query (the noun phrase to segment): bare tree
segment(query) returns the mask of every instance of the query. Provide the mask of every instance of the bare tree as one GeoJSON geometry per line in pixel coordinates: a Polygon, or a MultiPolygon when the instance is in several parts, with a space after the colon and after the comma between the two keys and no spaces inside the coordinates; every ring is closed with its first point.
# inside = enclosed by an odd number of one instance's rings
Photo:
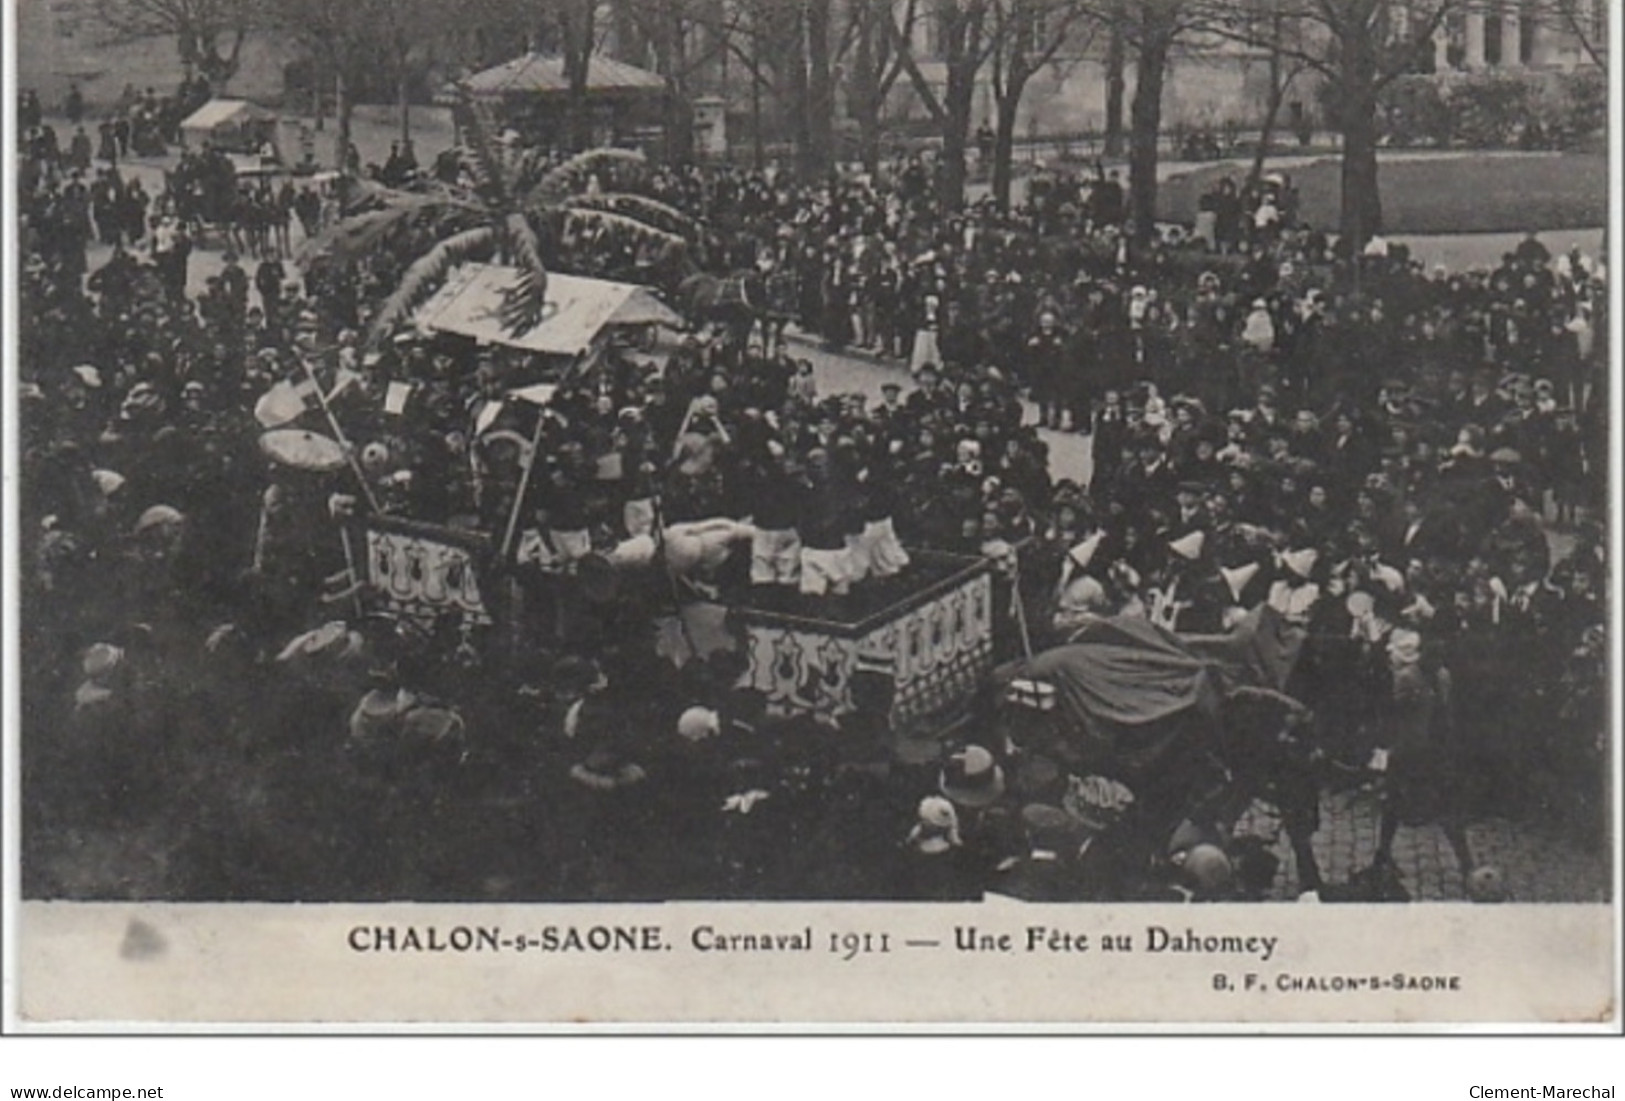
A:
{"type": "Polygon", "coordinates": [[[591,120],[589,112],[590,71],[592,55],[596,52],[598,0],[555,0],[552,14],[556,22],[557,36],[567,85],[566,142],[571,151],[582,151],[591,144],[591,120]]]}
{"type": "Polygon", "coordinates": [[[388,62],[378,28],[386,24],[391,0],[266,0],[260,5],[272,25],[292,35],[316,61],[318,70],[332,79],[335,105],[335,145],[334,164],[341,174],[341,180],[348,180],[355,168],[350,154],[355,88],[388,62]]]}
{"type": "Polygon", "coordinates": [[[1540,0],[1530,15],[1562,30],[1574,39],[1591,62],[1606,74],[1608,70],[1608,53],[1609,31],[1607,21],[1610,5],[1589,0],[1540,0]]]}
{"type": "Polygon", "coordinates": [[[1169,58],[1180,39],[1201,25],[1204,13],[1197,0],[1139,0],[1129,6],[1121,28],[1134,57],[1136,84],[1130,110],[1129,160],[1130,200],[1136,240],[1149,240],[1155,231],[1162,118],[1162,100],[1169,58]]]}
{"type": "Polygon", "coordinates": [[[1009,208],[1012,179],[1014,140],[1021,98],[1031,77],[1051,62],[1066,43],[1085,49],[1092,40],[1098,20],[1095,8],[1085,0],[993,0],[993,46],[990,65],[991,89],[995,105],[995,131],[992,178],[992,194],[1001,211],[1009,208]],[[1081,41],[1083,28],[1089,27],[1087,40],[1081,41]]]}
{"type": "Polygon", "coordinates": [[[888,0],[851,0],[847,7],[848,20],[845,35],[850,44],[851,59],[847,84],[848,113],[858,125],[860,158],[867,172],[877,172],[881,156],[881,131],[885,102],[903,71],[902,54],[890,29],[893,20],[897,19],[904,41],[911,37],[919,12],[919,0],[903,0],[899,10],[888,0]]]}
{"type": "Polygon", "coordinates": [[[729,16],[717,26],[729,54],[739,60],[752,75],[753,114],[760,158],[761,131],[759,97],[762,88],[771,92],[789,122],[794,141],[798,174],[807,180],[829,170],[834,161],[835,67],[839,59],[831,36],[833,13],[831,0],[738,0],[729,16]]]}
{"type": "Polygon", "coordinates": [[[187,79],[200,72],[214,87],[226,84],[238,71],[242,47],[253,25],[257,5],[251,0],[96,0],[95,14],[110,32],[113,41],[130,41],[144,38],[173,37],[187,79]]]}
{"type": "Polygon", "coordinates": [[[938,199],[945,210],[963,207],[967,171],[966,158],[977,77],[997,41],[991,27],[990,8],[994,0],[935,0],[927,18],[934,19],[938,31],[941,55],[946,71],[946,82],[940,94],[925,76],[901,27],[894,20],[890,29],[906,75],[928,113],[940,127],[942,142],[942,170],[938,199]]]}
{"type": "Polygon", "coordinates": [[[666,80],[666,107],[667,153],[672,160],[684,163],[692,158],[694,81],[706,66],[716,61],[726,47],[725,36],[717,31],[717,11],[705,11],[706,0],[614,0],[610,10],[623,58],[649,65],[666,80]]]}
{"type": "Polygon", "coordinates": [[[1211,5],[1213,30],[1259,49],[1275,49],[1284,58],[1318,72],[1328,82],[1328,102],[1336,105],[1334,119],[1343,139],[1339,233],[1349,248],[1358,249],[1383,228],[1378,167],[1378,103],[1381,93],[1397,78],[1424,68],[1433,54],[1433,40],[1451,14],[1466,9],[1471,0],[1271,0],[1290,33],[1270,39],[1275,19],[1257,20],[1257,3],[1231,0],[1211,5]]]}
{"type": "Polygon", "coordinates": [[[1266,21],[1268,81],[1265,107],[1258,144],[1248,178],[1255,186],[1262,177],[1288,89],[1306,67],[1300,59],[1286,57],[1285,46],[1299,28],[1296,23],[1290,24],[1278,0],[1265,0],[1269,8],[1260,15],[1266,21]]]}
{"type": "Polygon", "coordinates": [[[451,12],[450,0],[393,0],[378,13],[383,18],[377,28],[377,33],[386,50],[386,60],[392,70],[396,86],[400,138],[404,142],[411,140],[410,87],[412,77],[422,66],[431,52],[431,45],[451,12]]]}
{"type": "Polygon", "coordinates": [[[1111,158],[1122,154],[1124,140],[1124,106],[1126,95],[1126,73],[1127,57],[1125,24],[1127,17],[1123,0],[1110,0],[1106,13],[1108,40],[1105,62],[1105,77],[1106,85],[1103,153],[1111,158]]]}

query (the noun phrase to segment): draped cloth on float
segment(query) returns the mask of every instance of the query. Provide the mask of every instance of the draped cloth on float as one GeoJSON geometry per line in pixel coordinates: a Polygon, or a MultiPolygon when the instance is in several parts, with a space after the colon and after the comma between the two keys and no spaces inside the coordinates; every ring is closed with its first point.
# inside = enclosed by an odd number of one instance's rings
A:
{"type": "Polygon", "coordinates": [[[1264,603],[1248,613],[1229,633],[1213,635],[1186,634],[1178,636],[1182,644],[1192,653],[1214,664],[1226,691],[1245,686],[1286,691],[1307,636],[1305,629],[1288,621],[1275,609],[1264,603]]]}
{"type": "Polygon", "coordinates": [[[1081,628],[1067,644],[998,668],[994,677],[1001,685],[1019,677],[1053,683],[1067,730],[1085,756],[1116,761],[1130,771],[1151,764],[1186,723],[1216,723],[1225,693],[1244,684],[1280,689],[1287,680],[1303,635],[1266,607],[1254,611],[1229,635],[1183,637],[1141,618],[1103,618],[1081,628]]]}
{"type": "Polygon", "coordinates": [[[517,269],[497,264],[467,263],[456,269],[441,288],[414,314],[417,326],[427,332],[446,332],[471,338],[477,341],[553,355],[576,356],[587,351],[605,330],[659,324],[674,327],[682,325],[682,317],[661,302],[648,287],[550,272],[542,320],[522,333],[512,333],[505,324],[502,310],[508,292],[519,282],[517,269]]]}

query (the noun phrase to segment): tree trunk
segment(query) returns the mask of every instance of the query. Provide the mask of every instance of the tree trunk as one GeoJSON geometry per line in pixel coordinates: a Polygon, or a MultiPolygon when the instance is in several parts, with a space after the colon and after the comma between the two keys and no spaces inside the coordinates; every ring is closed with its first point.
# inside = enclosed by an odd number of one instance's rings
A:
{"type": "Polygon", "coordinates": [[[352,170],[349,154],[351,143],[353,105],[347,90],[342,64],[335,67],[335,138],[338,200],[341,216],[346,206],[351,192],[352,170]]]}
{"type": "Polygon", "coordinates": [[[398,107],[400,138],[403,144],[411,140],[410,104],[409,95],[408,80],[403,59],[401,72],[398,74],[397,85],[398,107]]]}
{"type": "Polygon", "coordinates": [[[822,175],[834,167],[836,156],[834,136],[835,101],[829,36],[831,19],[830,0],[806,0],[808,93],[804,102],[808,117],[809,159],[816,173],[822,175]]]}
{"type": "Polygon", "coordinates": [[[335,67],[334,82],[334,103],[336,124],[335,131],[335,168],[341,174],[341,178],[348,175],[349,167],[348,153],[351,140],[351,107],[347,93],[346,83],[342,65],[335,67]]]}
{"type": "Polygon", "coordinates": [[[1124,139],[1124,105],[1126,93],[1126,77],[1127,53],[1123,22],[1126,17],[1121,7],[1114,5],[1110,17],[1109,39],[1105,64],[1106,90],[1104,140],[1103,154],[1109,158],[1122,155],[1124,139]]]}
{"type": "Polygon", "coordinates": [[[944,31],[946,42],[946,85],[942,105],[942,170],[939,191],[939,202],[944,212],[963,208],[967,175],[967,151],[977,75],[983,59],[983,26],[988,13],[981,0],[963,0],[965,8],[952,7],[944,31]]]}
{"type": "Polygon", "coordinates": [[[1167,36],[1153,31],[1142,38],[1136,62],[1136,87],[1131,109],[1130,154],[1130,196],[1135,240],[1142,242],[1150,240],[1155,230],[1158,184],[1156,173],[1158,165],[1163,90],[1170,43],[1167,36]]]}
{"type": "Polygon", "coordinates": [[[694,158],[694,117],[686,80],[689,70],[684,29],[675,6],[669,20],[662,21],[661,36],[657,41],[659,67],[666,80],[665,114],[667,159],[674,164],[690,164],[694,158]]]}
{"type": "Polygon", "coordinates": [[[1345,95],[1341,100],[1342,137],[1340,237],[1347,242],[1351,256],[1357,254],[1371,238],[1382,232],[1382,213],[1377,156],[1378,140],[1377,114],[1375,96],[1367,89],[1363,94],[1345,95]]]}
{"type": "Polygon", "coordinates": [[[1015,134],[1020,100],[1027,78],[1012,73],[1004,95],[996,102],[996,122],[992,172],[992,194],[999,211],[1009,211],[1011,199],[1015,134]]]}
{"type": "Polygon", "coordinates": [[[753,72],[751,82],[751,109],[753,168],[759,172],[765,168],[765,149],[762,131],[762,105],[761,101],[762,81],[760,74],[753,72]]]}
{"type": "Polygon", "coordinates": [[[566,142],[571,152],[580,152],[592,143],[588,96],[590,67],[595,29],[594,20],[595,0],[567,0],[560,14],[564,66],[567,83],[566,142]]]}
{"type": "Polygon", "coordinates": [[[857,124],[859,135],[859,154],[864,170],[872,176],[878,173],[880,158],[880,75],[877,71],[876,30],[875,25],[877,17],[872,8],[866,8],[857,16],[861,20],[854,48],[854,61],[848,98],[848,111],[857,124]]]}
{"type": "Polygon", "coordinates": [[[960,210],[964,204],[967,175],[967,149],[972,111],[974,87],[973,78],[954,81],[951,77],[947,98],[946,96],[942,154],[943,160],[940,193],[940,202],[944,211],[960,210]]]}
{"type": "Polygon", "coordinates": [[[794,48],[787,60],[787,84],[789,94],[788,115],[793,137],[797,177],[804,182],[815,180],[821,172],[815,158],[811,112],[809,108],[810,88],[807,59],[805,10],[798,10],[796,18],[796,32],[793,40],[794,48]]]}
{"type": "MultiPolygon", "coordinates": [[[[1286,83],[1282,78],[1282,61],[1280,50],[1272,49],[1269,61],[1269,94],[1257,149],[1248,177],[1249,183],[1256,186],[1262,177],[1278,120],[1278,115],[1285,99],[1286,83]]],[[[1277,23],[1275,33],[1279,41],[1280,27],[1277,23]]]]}
{"type": "Polygon", "coordinates": [[[666,99],[667,157],[673,164],[687,164],[692,162],[695,156],[694,139],[694,117],[688,97],[680,92],[668,90],[666,99]]]}

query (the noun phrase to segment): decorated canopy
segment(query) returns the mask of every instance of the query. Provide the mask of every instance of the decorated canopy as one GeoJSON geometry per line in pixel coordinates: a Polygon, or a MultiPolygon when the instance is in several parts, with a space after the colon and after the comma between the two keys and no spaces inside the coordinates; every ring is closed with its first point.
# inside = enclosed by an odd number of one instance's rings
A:
{"type": "Polygon", "coordinates": [[[258,145],[258,132],[276,120],[275,113],[246,100],[224,99],[211,99],[180,123],[183,136],[188,146],[200,146],[204,140],[217,139],[234,145],[246,138],[258,145]]]}
{"type": "MultiPolygon", "coordinates": [[[[479,96],[563,96],[569,93],[570,84],[563,59],[555,55],[529,53],[469,77],[466,82],[470,91],[479,96]]],[[[595,53],[589,60],[586,83],[588,93],[663,92],[666,82],[660,75],[595,53]]]]}
{"type": "Polygon", "coordinates": [[[647,287],[560,274],[549,274],[543,320],[531,329],[516,334],[509,331],[501,319],[504,297],[519,279],[516,269],[500,265],[469,263],[455,270],[440,291],[421,307],[414,318],[420,329],[467,336],[483,343],[493,343],[546,354],[576,356],[586,351],[607,327],[654,324],[681,325],[682,318],[663,303],[647,287]]]}

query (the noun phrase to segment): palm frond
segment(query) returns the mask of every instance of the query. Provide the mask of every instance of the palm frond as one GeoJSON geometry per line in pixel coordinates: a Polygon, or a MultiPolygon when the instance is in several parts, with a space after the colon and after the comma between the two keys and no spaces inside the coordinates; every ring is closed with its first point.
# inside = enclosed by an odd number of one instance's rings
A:
{"type": "Polygon", "coordinates": [[[540,244],[534,228],[523,213],[511,212],[503,223],[504,246],[507,260],[518,272],[517,282],[506,293],[501,312],[502,322],[509,332],[515,334],[527,332],[543,320],[548,278],[547,270],[541,256],[540,244]]]}
{"type": "Polygon", "coordinates": [[[296,255],[296,262],[305,266],[325,256],[345,263],[375,249],[384,241],[409,225],[421,225],[428,221],[457,228],[471,215],[484,215],[484,207],[444,191],[419,194],[393,191],[373,196],[381,204],[345,217],[324,228],[303,243],[296,255]]]}
{"type": "Polygon", "coordinates": [[[640,194],[625,192],[615,192],[606,194],[573,196],[564,203],[567,208],[603,211],[635,219],[658,230],[680,236],[689,241],[697,239],[700,228],[692,218],[667,204],[640,194]]]}
{"type": "Polygon", "coordinates": [[[555,204],[582,190],[593,175],[598,174],[601,180],[608,177],[634,176],[647,170],[647,160],[641,153],[631,150],[605,147],[588,150],[575,155],[551,170],[526,194],[525,206],[555,204]]]}
{"type": "Polygon", "coordinates": [[[516,146],[509,151],[507,161],[507,179],[513,194],[528,196],[546,176],[550,170],[549,157],[543,148],[531,146],[516,146]]]}
{"type": "Polygon", "coordinates": [[[497,137],[496,126],[487,106],[464,84],[459,84],[452,109],[454,117],[464,136],[464,144],[468,154],[468,165],[474,177],[476,190],[483,200],[496,209],[506,209],[509,201],[509,190],[504,160],[497,137]]]}
{"type": "Polygon", "coordinates": [[[497,232],[494,226],[482,225],[458,233],[441,241],[412,264],[402,276],[395,290],[380,307],[372,322],[368,335],[368,345],[375,348],[397,327],[405,322],[440,286],[453,268],[466,260],[495,251],[497,232]]]}
{"type": "Polygon", "coordinates": [[[584,229],[593,229],[626,235],[636,247],[647,247],[663,249],[686,246],[682,236],[658,229],[637,219],[606,211],[567,206],[560,211],[567,232],[578,232],[584,229]]]}

